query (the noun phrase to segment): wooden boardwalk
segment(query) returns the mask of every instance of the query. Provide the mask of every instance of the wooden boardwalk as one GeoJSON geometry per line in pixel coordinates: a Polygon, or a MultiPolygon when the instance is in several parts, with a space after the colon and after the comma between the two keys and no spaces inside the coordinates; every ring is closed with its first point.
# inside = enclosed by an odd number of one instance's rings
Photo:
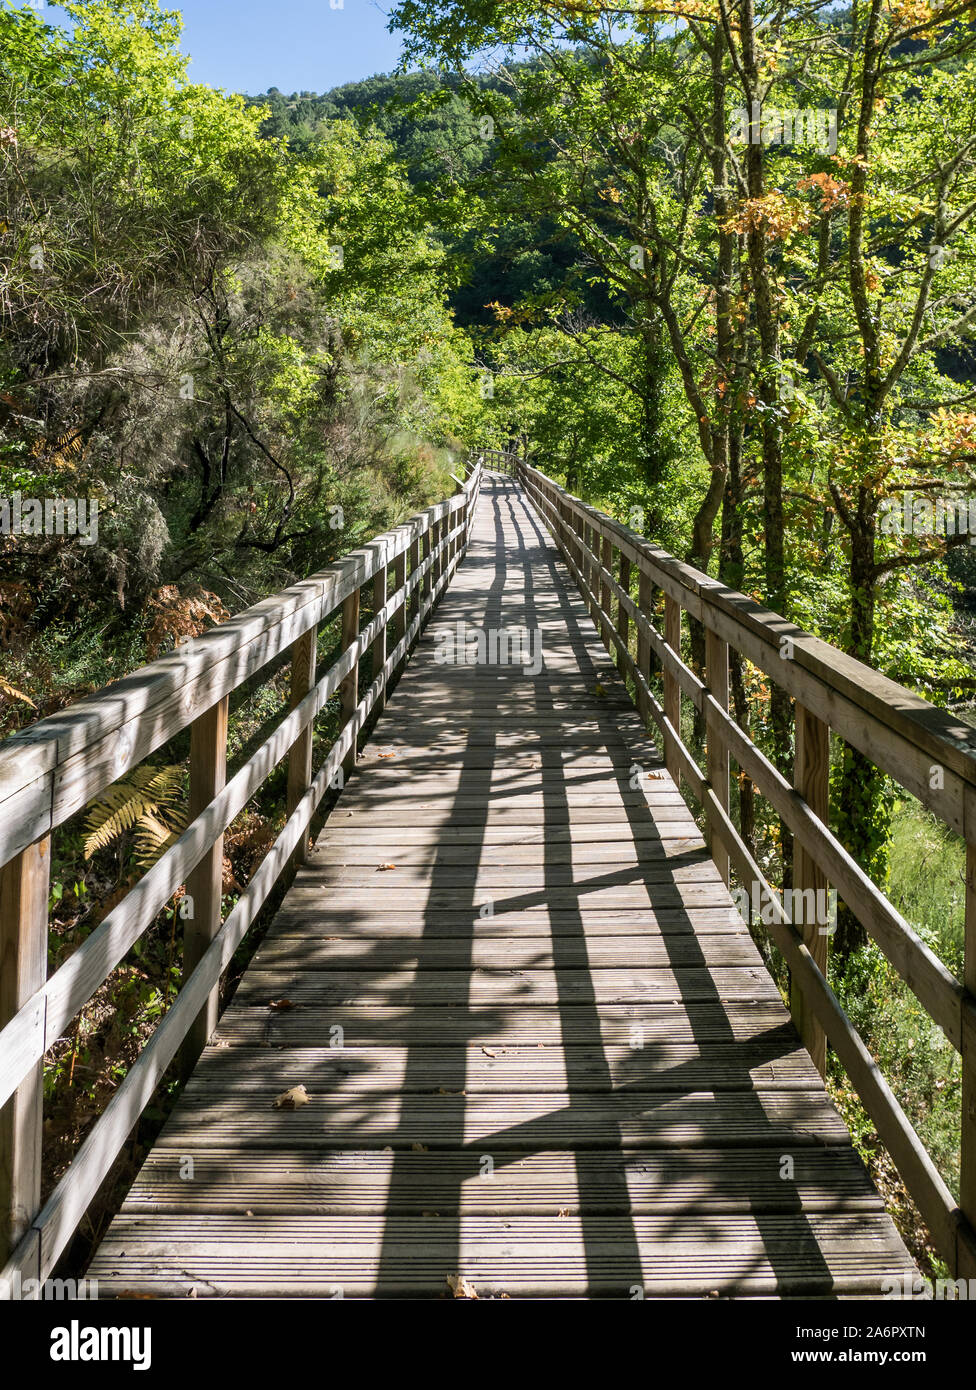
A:
{"type": "Polygon", "coordinates": [[[683,802],[642,726],[547,533],[512,481],[487,477],[467,557],[417,648],[366,751],[88,1272],[108,1298],[125,1291],[177,1296],[450,1296],[449,1281],[462,1278],[481,1296],[880,1296],[883,1280],[913,1268],[683,802]],[[443,629],[463,621],[470,628],[540,631],[545,666],[441,664],[443,629]],[[310,1100],[295,1110],[274,1109],[276,1095],[303,1084],[310,1100]]]}

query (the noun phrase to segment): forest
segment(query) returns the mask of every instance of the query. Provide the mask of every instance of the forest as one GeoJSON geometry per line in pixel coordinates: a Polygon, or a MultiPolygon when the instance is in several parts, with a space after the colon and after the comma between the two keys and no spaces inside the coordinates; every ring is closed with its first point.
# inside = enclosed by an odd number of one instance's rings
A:
{"type": "MultiPolygon", "coordinates": [[[[809,0],[788,4],[695,0],[617,8],[591,0],[401,0],[390,23],[405,40],[404,71],[318,92],[225,93],[188,80],[178,17],[153,0],[77,0],[63,29],[30,4],[0,8],[0,500],[0,736],[60,710],[334,560],[452,490],[451,473],[477,447],[512,448],[577,495],[682,559],[976,725],[976,527],[969,520],[976,462],[976,30],[971,5],[935,0],[809,0]],[[28,522],[31,498],[88,506],[79,546],[28,522]]],[[[830,824],[841,841],[950,970],[962,974],[966,845],[856,751],[833,738],[830,824]]],[[[831,982],[951,1188],[959,1183],[960,1059],[843,902],[831,948],[831,982]]],[[[185,746],[174,744],[77,818],[55,844],[50,963],[64,961],[178,833],[186,813],[185,746]]],[[[168,1006],[181,975],[174,902],[46,1061],[51,1183],[168,1006]]],[[[832,1064],[830,1090],[917,1261],[938,1271],[924,1228],[845,1074],[832,1064]]],[[[794,752],[789,698],[733,650],[730,685],[735,719],[787,775],[794,752]]],[[[734,784],[734,820],[771,883],[791,884],[791,836],[741,773],[734,784]]],[[[282,820],[283,786],[272,782],[227,834],[224,889],[230,904],[282,820]]],[[[229,747],[240,757],[288,698],[283,677],[233,709],[229,747]]],[[[686,658],[700,670],[704,637],[692,628],[686,658]]],[[[778,982],[789,985],[775,947],[759,942],[778,982]]],[[[122,1183],[145,1146],[138,1136],[117,1178],[122,1183]]],[[[688,718],[688,742],[701,750],[705,733],[688,718]]]]}

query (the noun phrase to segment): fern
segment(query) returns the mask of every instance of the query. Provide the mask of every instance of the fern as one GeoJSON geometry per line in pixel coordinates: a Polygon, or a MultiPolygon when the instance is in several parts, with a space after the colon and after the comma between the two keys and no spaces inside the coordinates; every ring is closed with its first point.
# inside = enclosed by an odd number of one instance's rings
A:
{"type": "Polygon", "coordinates": [[[90,804],[85,824],[84,855],[88,858],[118,840],[129,830],[133,830],[137,859],[146,868],[160,858],[185,828],[186,814],[181,804],[183,789],[183,769],[180,765],[148,766],[138,768],[112,785],[90,804]]]}

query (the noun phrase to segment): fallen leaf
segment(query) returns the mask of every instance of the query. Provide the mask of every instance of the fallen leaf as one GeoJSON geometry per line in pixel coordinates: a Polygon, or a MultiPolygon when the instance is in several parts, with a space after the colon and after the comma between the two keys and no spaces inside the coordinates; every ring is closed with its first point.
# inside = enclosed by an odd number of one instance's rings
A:
{"type": "Polygon", "coordinates": [[[473,1284],[468,1280],[460,1275],[447,1276],[447,1283],[454,1298],[463,1298],[478,1299],[479,1297],[473,1284]]]}
{"type": "Polygon", "coordinates": [[[387,759],[394,758],[397,756],[395,752],[378,753],[377,756],[380,759],[387,759]]]}
{"type": "Polygon", "coordinates": [[[286,997],[281,999],[269,1001],[268,1007],[275,1010],[284,1011],[293,1009],[299,1007],[286,997]]]}
{"type": "Polygon", "coordinates": [[[274,1099],[273,1108],[293,1110],[308,1104],[310,1099],[304,1085],[299,1084],[280,1094],[274,1099]]]}
{"type": "Polygon", "coordinates": [[[393,863],[386,863],[378,866],[378,871],[387,871],[396,869],[396,865],[393,863]]]}
{"type": "Polygon", "coordinates": [[[489,1057],[493,1058],[497,1055],[495,1051],[487,1047],[482,1047],[481,1051],[485,1055],[489,1057]]]}
{"type": "Polygon", "coordinates": [[[558,1218],[564,1218],[570,1216],[570,1212],[568,1208],[560,1208],[557,1214],[558,1218]]]}
{"type": "Polygon", "coordinates": [[[428,1147],[418,1141],[414,1141],[411,1146],[411,1152],[424,1153],[428,1152],[428,1147]]]}

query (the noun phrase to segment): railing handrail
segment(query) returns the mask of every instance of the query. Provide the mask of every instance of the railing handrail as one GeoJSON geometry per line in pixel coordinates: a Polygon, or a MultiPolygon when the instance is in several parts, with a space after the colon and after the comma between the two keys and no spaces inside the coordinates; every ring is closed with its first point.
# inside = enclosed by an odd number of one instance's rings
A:
{"type": "Polygon", "coordinates": [[[727,884],[731,862],[742,882],[755,882],[774,911],[769,931],[791,968],[791,1007],[802,1039],[823,1073],[829,1038],[932,1233],[937,1249],[955,1273],[976,1278],[976,800],[976,759],[970,751],[972,730],[959,737],[950,717],[902,687],[649,543],[645,538],[574,496],[522,460],[516,472],[554,537],[621,673],[633,679],[639,711],[656,722],[663,736],[665,761],[677,784],[683,780],[703,809],[710,849],[727,884]],[[962,1167],[960,1203],[951,1193],[827,982],[827,939],[817,921],[794,924],[730,818],[729,755],[773,806],[796,839],[793,890],[834,886],[957,1050],[963,1061],[962,1167]],[[828,829],[829,730],[834,729],[967,839],[966,966],[962,982],[930,950],[828,829]],[[797,754],[792,786],[729,714],[729,645],[779,683],[796,700],[797,754]],[[704,776],[681,737],[680,700],[684,694],[705,719],[708,774],[704,776]],[[703,680],[681,660],[681,610],[702,624],[707,642],[703,680]],[[652,585],[664,592],[665,636],[651,622],[652,585]],[[652,653],[661,665],[664,702],[659,702],[648,683],[652,653]],[[943,779],[930,779],[928,759],[936,748],[943,756],[943,779]],[[786,636],[801,661],[782,659],[781,639],[786,636]],[[640,582],[637,602],[630,591],[634,565],[640,582]],[[630,651],[630,624],[636,629],[637,658],[630,651]]]}
{"type": "Polygon", "coordinates": [[[317,573],[248,608],[163,657],[0,741],[0,866],[25,846],[58,826],[169,739],[186,729],[203,711],[225,695],[231,694],[255,673],[286,651],[307,630],[330,617],[348,595],[401,555],[434,524],[464,507],[471,487],[466,482],[465,490],[420,512],[317,573]],[[210,686],[202,687],[201,678],[219,666],[226,668],[210,686]],[[129,725],[143,726],[134,738],[129,725]],[[107,746],[112,738],[119,741],[114,750],[107,746]],[[204,702],[194,704],[194,693],[204,702]]]}
{"type": "MultiPolygon", "coordinates": [[[[767,664],[753,660],[778,684],[790,689],[779,667],[787,664],[780,656],[784,639],[792,645],[792,660],[836,694],[899,733],[920,752],[939,756],[967,783],[976,790],[976,730],[870,666],[813,635],[753,599],[670,555],[625,525],[560,488],[567,504],[611,532],[631,559],[645,561],[661,589],[675,597],[692,617],[703,622],[706,608],[731,619],[768,646],[767,664]]],[[[551,483],[547,476],[523,462],[525,476],[551,483]]],[[[976,830],[976,796],[969,801],[970,828],[976,830]]],[[[963,834],[962,820],[956,827],[963,834]]]]}
{"type": "Polygon", "coordinates": [[[358,736],[369,717],[383,708],[386,689],[466,551],[483,468],[476,458],[456,495],[425,510],[314,576],[262,602],[193,641],[191,653],[175,653],[6,741],[7,794],[0,811],[18,803],[21,823],[4,825],[0,853],[0,954],[6,974],[0,1004],[0,1220],[1,1290],[11,1288],[13,1275],[42,1281],[49,1274],[170,1062],[181,1049],[185,1072],[195,1059],[216,1022],[217,991],[222,973],[287,864],[304,859],[311,819],[337,772],[354,768],[358,736]],[[39,1205],[43,1057],[184,882],[195,909],[186,927],[184,978],[180,991],[42,1209],[39,1205]],[[51,830],[175,734],[190,728],[190,823],[54,974],[46,976],[51,830]],[[286,823],[227,918],[222,920],[221,870],[223,833],[283,758],[288,757],[286,823]],[[291,653],[291,707],[273,731],[228,782],[225,777],[229,695],[279,657],[291,653]],[[312,777],[312,722],[336,692],[340,697],[340,731],[318,772],[312,777]],[[341,610],[340,654],[320,677],[315,670],[318,626],[341,610]],[[362,699],[359,695],[359,660],[371,651],[373,680],[362,699]],[[82,769],[77,786],[59,800],[59,777],[65,767],[82,769]],[[360,590],[372,580],[371,619],[360,624],[360,590]],[[108,759],[105,746],[129,725],[130,736],[108,759]],[[30,762],[29,776],[16,768],[20,755],[30,762]],[[216,668],[219,674],[200,692],[199,683],[216,668]],[[397,644],[388,650],[387,633],[392,624],[397,644]],[[48,807],[39,823],[37,801],[48,807]]]}

